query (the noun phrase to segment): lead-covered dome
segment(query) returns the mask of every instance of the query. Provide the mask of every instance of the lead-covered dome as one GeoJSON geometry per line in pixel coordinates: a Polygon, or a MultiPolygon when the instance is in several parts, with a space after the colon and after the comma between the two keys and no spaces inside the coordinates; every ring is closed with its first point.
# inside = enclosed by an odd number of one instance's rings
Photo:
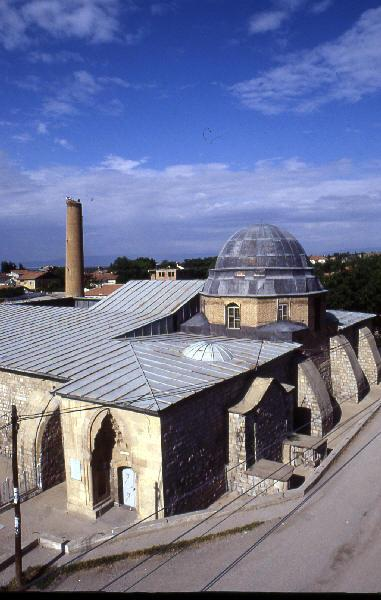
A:
{"type": "Polygon", "coordinates": [[[227,362],[233,359],[233,354],[221,343],[202,341],[197,341],[186,347],[182,352],[185,357],[195,360],[209,362],[227,362]]]}
{"type": "Polygon", "coordinates": [[[217,259],[215,268],[211,269],[203,290],[204,295],[219,296],[269,296],[304,295],[324,291],[322,286],[309,263],[303,248],[293,235],[282,229],[273,225],[256,224],[240,230],[233,235],[224,245],[217,259]]]}

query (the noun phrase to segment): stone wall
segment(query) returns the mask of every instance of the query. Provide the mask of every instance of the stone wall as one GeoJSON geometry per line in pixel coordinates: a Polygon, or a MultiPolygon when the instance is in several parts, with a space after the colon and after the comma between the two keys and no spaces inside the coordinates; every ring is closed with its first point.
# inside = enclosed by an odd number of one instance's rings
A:
{"type": "Polygon", "coordinates": [[[228,304],[235,303],[241,308],[241,328],[254,327],[277,321],[277,312],[278,302],[288,304],[289,321],[290,320],[308,325],[313,317],[309,317],[309,310],[310,302],[308,297],[263,298],[237,297],[215,297],[201,296],[201,310],[211,324],[225,326],[226,314],[225,308],[228,304]]]}
{"type": "Polygon", "coordinates": [[[278,383],[274,381],[255,410],[255,415],[254,419],[255,427],[254,433],[255,437],[254,443],[255,451],[255,462],[263,458],[279,462],[282,460],[282,448],[283,440],[287,432],[287,400],[285,391],[278,383]]]}
{"type": "MultiPolygon", "coordinates": [[[[250,465],[245,461],[248,453],[246,434],[247,425],[246,424],[247,416],[245,415],[229,412],[229,452],[228,461],[229,465],[236,465],[241,464],[244,471],[250,465]]],[[[252,454],[254,449],[252,447],[248,454],[252,454]]]]}
{"type": "Polygon", "coordinates": [[[374,337],[371,331],[368,327],[363,327],[359,330],[358,337],[358,361],[370,385],[378,384],[380,382],[381,370],[381,357],[374,337]]]}
{"type": "MultiPolygon", "coordinates": [[[[0,413],[10,413],[12,404],[16,405],[19,416],[26,414],[41,413],[46,411],[50,412],[58,408],[58,400],[51,394],[61,385],[55,381],[38,377],[4,371],[0,371],[0,413]]],[[[21,422],[18,434],[18,454],[19,472],[26,471],[29,481],[37,483],[37,467],[40,462],[41,444],[45,428],[50,417],[41,417],[21,422]]],[[[3,437],[0,452],[6,456],[11,456],[11,432],[9,428],[7,437],[3,437]]]]}
{"type": "MultiPolygon", "coordinates": [[[[249,475],[245,472],[253,463],[263,458],[275,461],[282,461],[283,443],[287,433],[288,401],[288,395],[281,385],[275,380],[271,380],[260,399],[259,403],[246,411],[242,412],[246,399],[236,405],[231,407],[229,411],[229,461],[227,475],[229,490],[245,491],[249,475]]],[[[254,379],[252,390],[257,383],[254,379]]]]}
{"type": "Polygon", "coordinates": [[[199,393],[176,404],[162,412],[161,417],[162,437],[164,497],[167,515],[182,513],[207,507],[226,490],[225,466],[228,461],[228,408],[242,398],[249,384],[248,375],[243,375],[199,393]]]}
{"type": "MultiPolygon", "coordinates": [[[[314,363],[311,359],[306,359],[298,364],[298,383],[297,406],[300,408],[308,408],[311,412],[311,417],[310,434],[313,436],[322,436],[332,429],[333,423],[333,408],[331,403],[329,394],[324,381],[314,363]]],[[[298,421],[298,428],[302,425],[298,421]]]]}
{"type": "Polygon", "coordinates": [[[49,418],[43,431],[41,440],[39,461],[40,465],[40,484],[42,489],[45,490],[65,480],[65,468],[63,444],[60,411],[57,407],[49,418]]]}
{"type": "Polygon", "coordinates": [[[252,497],[263,495],[271,495],[286,492],[289,487],[289,482],[284,482],[270,478],[261,478],[253,475],[247,472],[242,471],[236,479],[230,483],[230,489],[239,493],[252,497]]]}
{"type": "Polygon", "coordinates": [[[111,503],[119,503],[118,468],[129,467],[134,471],[136,478],[136,509],[140,517],[145,517],[155,513],[155,482],[159,488],[159,510],[163,507],[162,477],[161,468],[162,459],[161,450],[161,430],[159,417],[138,412],[106,407],[62,398],[62,424],[64,441],[68,510],[79,512],[94,518],[101,509],[94,501],[91,462],[96,436],[106,415],[110,414],[115,434],[115,444],[112,450],[111,469],[111,503]],[[65,412],[75,408],[75,412],[65,412]]]}
{"type": "Polygon", "coordinates": [[[344,335],[340,334],[332,337],[330,340],[330,352],[332,392],[336,400],[339,404],[345,401],[354,402],[359,402],[366,394],[369,390],[369,385],[359,363],[354,350],[350,343],[344,335]]]}

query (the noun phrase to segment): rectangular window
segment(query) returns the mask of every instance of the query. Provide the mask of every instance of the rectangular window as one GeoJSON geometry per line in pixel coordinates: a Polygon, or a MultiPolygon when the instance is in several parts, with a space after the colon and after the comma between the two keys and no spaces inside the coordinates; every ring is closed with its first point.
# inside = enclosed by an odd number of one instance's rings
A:
{"type": "Polygon", "coordinates": [[[227,309],[227,327],[230,329],[240,329],[240,310],[238,306],[228,306],[227,309]]]}
{"type": "Polygon", "coordinates": [[[288,304],[284,303],[279,303],[278,306],[278,315],[277,320],[279,321],[288,319],[288,304]]]}

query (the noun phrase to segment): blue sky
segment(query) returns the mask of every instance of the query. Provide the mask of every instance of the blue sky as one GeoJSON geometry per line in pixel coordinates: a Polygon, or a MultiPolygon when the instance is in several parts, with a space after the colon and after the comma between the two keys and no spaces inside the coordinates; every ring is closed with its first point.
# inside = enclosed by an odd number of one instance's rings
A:
{"type": "Polygon", "coordinates": [[[371,0],[177,0],[0,0],[0,181],[0,258],[31,263],[50,260],[64,256],[65,198],[68,194],[83,201],[87,263],[95,256],[140,255],[173,258],[216,254],[226,239],[240,227],[257,222],[272,222],[293,232],[309,253],[380,247],[381,158],[380,153],[381,122],[380,107],[381,75],[381,1],[371,0]]]}

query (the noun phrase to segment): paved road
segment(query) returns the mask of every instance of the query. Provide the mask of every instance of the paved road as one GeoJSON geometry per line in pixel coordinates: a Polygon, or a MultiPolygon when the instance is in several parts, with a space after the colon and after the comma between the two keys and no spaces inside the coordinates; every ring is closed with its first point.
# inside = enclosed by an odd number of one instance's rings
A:
{"type": "Polygon", "coordinates": [[[379,411],[347,449],[310,495],[288,519],[265,524],[257,529],[171,555],[124,561],[109,567],[80,572],[52,585],[51,590],[72,590],[139,591],[198,591],[206,588],[212,591],[223,590],[280,592],[381,592],[381,586],[381,411],[379,411]]]}

